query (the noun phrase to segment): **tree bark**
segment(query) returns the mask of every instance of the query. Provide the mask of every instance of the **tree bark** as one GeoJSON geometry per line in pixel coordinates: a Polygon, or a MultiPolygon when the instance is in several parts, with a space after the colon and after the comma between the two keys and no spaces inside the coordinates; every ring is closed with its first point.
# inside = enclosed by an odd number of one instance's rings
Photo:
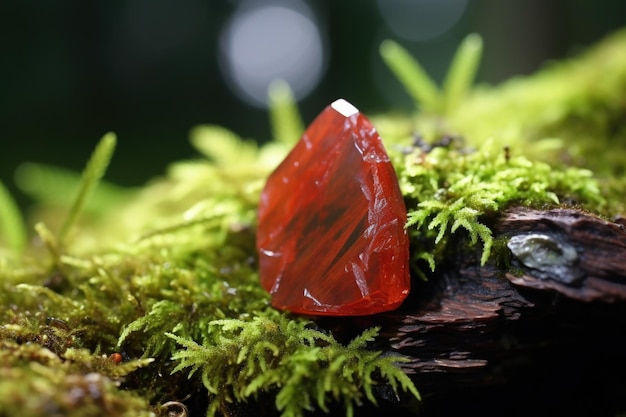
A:
{"type": "Polygon", "coordinates": [[[467,251],[467,242],[462,239],[452,249],[445,265],[438,266],[437,275],[415,285],[408,300],[400,310],[384,316],[383,339],[388,340],[390,351],[408,358],[404,368],[425,396],[425,407],[434,415],[469,411],[472,405],[490,404],[474,411],[487,415],[520,415],[524,413],[586,415],[612,415],[626,411],[626,377],[626,365],[622,355],[626,352],[626,232],[623,225],[575,209],[535,210],[520,207],[509,210],[493,222],[495,242],[492,260],[485,266],[480,265],[480,247],[467,251]]]}

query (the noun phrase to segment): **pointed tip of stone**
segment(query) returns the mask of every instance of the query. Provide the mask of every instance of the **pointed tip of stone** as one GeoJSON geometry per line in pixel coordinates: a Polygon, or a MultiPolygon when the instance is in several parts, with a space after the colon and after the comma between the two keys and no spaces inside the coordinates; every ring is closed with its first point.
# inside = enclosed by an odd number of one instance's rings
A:
{"type": "Polygon", "coordinates": [[[348,117],[359,112],[357,108],[347,101],[343,99],[338,99],[331,104],[331,107],[339,113],[343,115],[344,117],[348,117]]]}

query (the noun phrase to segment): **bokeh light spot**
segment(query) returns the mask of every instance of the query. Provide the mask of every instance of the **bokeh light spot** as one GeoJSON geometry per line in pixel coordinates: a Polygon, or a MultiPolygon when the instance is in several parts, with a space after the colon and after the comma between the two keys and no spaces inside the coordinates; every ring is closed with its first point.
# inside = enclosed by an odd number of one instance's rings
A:
{"type": "Polygon", "coordinates": [[[284,3],[249,1],[240,6],[222,31],[220,42],[221,51],[220,66],[224,76],[236,94],[245,101],[257,107],[267,107],[267,91],[271,82],[277,79],[284,79],[293,90],[297,100],[305,97],[318,84],[325,69],[325,52],[324,43],[319,29],[310,11],[303,3],[295,2],[284,3]]]}

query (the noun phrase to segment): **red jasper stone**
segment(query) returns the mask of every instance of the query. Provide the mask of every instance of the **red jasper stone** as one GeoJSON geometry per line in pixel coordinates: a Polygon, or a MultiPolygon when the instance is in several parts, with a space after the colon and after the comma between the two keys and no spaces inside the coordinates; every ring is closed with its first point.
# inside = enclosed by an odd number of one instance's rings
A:
{"type": "Polygon", "coordinates": [[[257,248],[259,255],[261,284],[272,295],[271,302],[274,307],[302,314],[343,316],[366,315],[392,310],[398,307],[408,294],[410,286],[409,267],[409,244],[405,228],[406,210],[395,173],[379,136],[369,120],[347,101],[340,99],[328,106],[309,127],[291,152],[270,176],[261,195],[258,216],[257,248]]]}

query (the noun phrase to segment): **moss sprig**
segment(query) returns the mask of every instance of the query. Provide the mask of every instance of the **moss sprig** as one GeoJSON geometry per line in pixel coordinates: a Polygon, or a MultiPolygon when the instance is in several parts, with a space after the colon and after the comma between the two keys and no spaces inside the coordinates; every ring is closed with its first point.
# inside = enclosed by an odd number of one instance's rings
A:
{"type": "Polygon", "coordinates": [[[329,413],[329,401],[343,404],[347,416],[353,416],[355,406],[361,406],[366,399],[375,404],[376,399],[372,388],[378,383],[388,383],[397,395],[399,390],[408,391],[419,399],[419,394],[410,380],[395,364],[402,359],[383,355],[379,352],[365,350],[377,334],[378,328],[369,329],[345,346],[339,343],[329,334],[309,328],[310,324],[304,320],[287,319],[283,314],[270,316],[256,316],[248,320],[230,319],[211,322],[201,343],[173,334],[167,335],[185,348],[172,356],[178,363],[173,372],[180,372],[188,368],[189,378],[198,371],[211,399],[208,415],[213,416],[231,401],[241,402],[257,397],[263,393],[276,392],[276,407],[283,417],[301,417],[308,411],[318,409],[329,413]]]}
{"type": "Polygon", "coordinates": [[[482,38],[476,34],[471,34],[462,41],[455,54],[443,84],[443,88],[439,88],[423,68],[418,60],[414,59],[408,51],[396,42],[389,40],[384,41],[380,47],[381,57],[416,102],[416,106],[427,113],[446,114],[457,108],[469,91],[473,83],[482,53],[482,38]]]}
{"type": "Polygon", "coordinates": [[[605,202],[598,183],[590,171],[578,168],[555,168],[543,162],[532,161],[522,156],[506,157],[504,151],[494,148],[493,142],[487,142],[479,149],[471,152],[455,146],[434,148],[429,153],[417,148],[407,157],[398,157],[396,166],[398,170],[401,189],[409,202],[407,226],[415,242],[421,242],[416,246],[423,248],[414,253],[415,258],[428,260],[430,268],[434,270],[437,256],[441,255],[450,235],[461,229],[467,231],[471,246],[479,240],[483,243],[481,263],[485,264],[489,257],[493,243],[492,231],[480,220],[483,216],[494,213],[516,204],[536,208],[563,203],[601,207],[605,202]]]}
{"type": "Polygon", "coordinates": [[[278,80],[270,84],[268,95],[270,106],[270,115],[273,132],[273,137],[275,141],[290,147],[296,143],[304,131],[303,123],[297,107],[295,99],[289,86],[284,80],[278,80]]]}
{"type": "Polygon", "coordinates": [[[107,133],[101,140],[96,147],[83,172],[82,180],[73,203],[59,233],[58,238],[60,244],[63,244],[71,228],[75,223],[77,219],[84,207],[85,203],[93,189],[95,188],[107,169],[116,145],[116,136],[112,133],[107,133]]]}
{"type": "Polygon", "coordinates": [[[443,96],[445,99],[445,110],[449,112],[456,109],[470,91],[474,81],[482,55],[483,45],[482,37],[477,34],[470,34],[460,44],[451,63],[442,88],[443,96]]]}
{"type": "MultiPolygon", "coordinates": [[[[20,165],[17,170],[15,176],[16,183],[20,190],[28,196],[41,207],[45,207],[49,210],[53,207],[60,207],[67,209],[74,201],[78,189],[82,180],[81,173],[55,166],[39,163],[27,162],[20,165]]],[[[88,199],[84,201],[83,214],[96,217],[108,215],[115,206],[126,201],[136,190],[130,189],[113,184],[103,179],[99,179],[97,187],[93,188],[88,199]]]]}
{"type": "Polygon", "coordinates": [[[15,201],[6,186],[0,180],[0,241],[4,241],[10,249],[20,253],[26,244],[27,234],[23,217],[15,201]]]}
{"type": "Polygon", "coordinates": [[[381,44],[380,49],[381,56],[391,70],[403,85],[406,90],[415,101],[417,105],[428,111],[436,111],[441,110],[442,98],[441,93],[435,82],[430,78],[418,61],[414,59],[408,51],[397,43],[391,40],[386,40],[381,44]]]}

